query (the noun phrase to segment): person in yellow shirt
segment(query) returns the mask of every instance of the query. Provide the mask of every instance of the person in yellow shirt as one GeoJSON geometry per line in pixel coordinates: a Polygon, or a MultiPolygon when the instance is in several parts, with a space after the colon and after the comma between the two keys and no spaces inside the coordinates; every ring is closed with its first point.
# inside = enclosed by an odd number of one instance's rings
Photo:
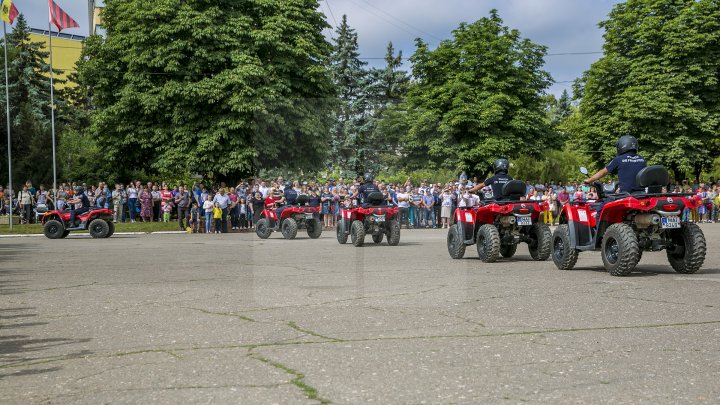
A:
{"type": "Polygon", "coordinates": [[[215,233],[221,233],[222,211],[219,202],[215,202],[213,208],[213,217],[215,225],[215,233]]]}

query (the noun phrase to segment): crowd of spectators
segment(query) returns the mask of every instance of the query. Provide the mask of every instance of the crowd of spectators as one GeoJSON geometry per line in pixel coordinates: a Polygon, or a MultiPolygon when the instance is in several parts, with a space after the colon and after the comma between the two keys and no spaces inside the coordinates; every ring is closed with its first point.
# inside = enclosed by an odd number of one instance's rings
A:
{"type": "MultiPolygon", "coordinates": [[[[56,196],[44,184],[36,188],[29,180],[17,192],[9,192],[0,185],[0,214],[8,215],[12,203],[13,212],[21,218],[23,223],[37,222],[39,215],[50,209],[63,209],[72,197],[77,186],[82,186],[92,206],[111,209],[116,222],[177,222],[179,229],[209,233],[252,229],[263,209],[274,202],[273,197],[282,193],[286,183],[282,176],[272,180],[257,179],[238,182],[234,187],[223,183],[212,186],[203,182],[197,182],[190,185],[132,181],[125,184],[109,184],[61,183],[56,196]]],[[[443,183],[432,183],[427,180],[413,183],[409,177],[404,183],[376,182],[388,204],[399,207],[401,225],[407,228],[447,228],[452,222],[453,213],[456,208],[478,204],[484,196],[469,195],[467,191],[478,182],[477,178],[469,178],[463,174],[454,181],[443,183]]],[[[299,193],[309,195],[309,205],[320,206],[322,219],[326,229],[333,229],[342,207],[351,207],[358,202],[350,198],[360,185],[361,179],[328,178],[323,180],[294,181],[292,187],[299,193]]],[[[578,199],[590,200],[597,199],[597,191],[592,187],[575,181],[567,182],[550,180],[549,182],[526,182],[526,200],[546,201],[550,209],[542,213],[543,222],[550,224],[557,223],[559,213],[564,205],[578,199]]],[[[701,197],[704,203],[699,209],[683,212],[683,220],[697,222],[717,222],[720,211],[720,182],[692,183],[685,180],[670,187],[669,193],[693,193],[701,197]]]]}

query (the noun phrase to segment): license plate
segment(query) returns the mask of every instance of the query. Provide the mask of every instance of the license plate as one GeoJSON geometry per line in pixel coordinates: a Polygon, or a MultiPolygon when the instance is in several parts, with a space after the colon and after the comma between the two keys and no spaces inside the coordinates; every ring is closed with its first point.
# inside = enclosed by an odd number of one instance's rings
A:
{"type": "Polygon", "coordinates": [[[304,216],[306,219],[311,219],[313,218],[313,214],[311,213],[305,213],[304,216]]]}
{"type": "Polygon", "coordinates": [[[661,227],[665,229],[676,229],[681,227],[680,217],[678,216],[665,216],[661,217],[661,227]]]}
{"type": "Polygon", "coordinates": [[[376,222],[385,222],[385,216],[375,216],[374,218],[376,222]]]}
{"type": "Polygon", "coordinates": [[[531,217],[517,217],[517,225],[520,226],[530,226],[532,225],[532,221],[531,217]]]}

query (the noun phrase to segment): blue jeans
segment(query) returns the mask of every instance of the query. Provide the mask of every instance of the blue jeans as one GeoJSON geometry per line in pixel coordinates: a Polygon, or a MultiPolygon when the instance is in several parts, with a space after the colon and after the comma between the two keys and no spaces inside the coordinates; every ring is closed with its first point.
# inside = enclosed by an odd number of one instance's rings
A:
{"type": "Polygon", "coordinates": [[[205,213],[205,231],[206,233],[210,233],[213,219],[213,214],[211,210],[207,210],[205,213]]]}
{"type": "Polygon", "coordinates": [[[74,209],[70,211],[70,221],[69,225],[70,227],[74,227],[74,223],[75,221],[76,215],[80,215],[88,212],[90,208],[86,208],[84,207],[82,208],[74,209]]]}
{"type": "Polygon", "coordinates": [[[128,201],[129,213],[130,219],[134,221],[137,215],[136,208],[137,199],[135,198],[129,198],[128,201]]]}
{"type": "Polygon", "coordinates": [[[436,221],[435,217],[434,208],[424,208],[424,217],[425,225],[427,226],[431,225],[428,223],[431,222],[433,227],[437,226],[436,225],[436,221]]]}

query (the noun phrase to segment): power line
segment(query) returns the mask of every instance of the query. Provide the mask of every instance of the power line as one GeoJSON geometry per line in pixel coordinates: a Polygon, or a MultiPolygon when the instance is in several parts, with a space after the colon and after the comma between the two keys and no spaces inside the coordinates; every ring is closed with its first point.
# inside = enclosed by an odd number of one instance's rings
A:
{"type": "Polygon", "coordinates": [[[331,8],[328,0],[325,0],[325,3],[329,11],[335,25],[335,27],[338,27],[338,24],[333,12],[331,8]]]}
{"type": "Polygon", "coordinates": [[[391,20],[377,13],[372,10],[366,8],[359,3],[354,0],[348,0],[353,3],[365,11],[376,16],[376,17],[380,18],[390,24],[404,32],[405,32],[413,36],[417,36],[417,33],[414,33],[409,31],[403,27],[398,25],[391,20]]]}
{"type": "Polygon", "coordinates": [[[408,27],[435,39],[442,42],[442,39],[415,26],[403,20],[398,17],[391,14],[370,3],[366,0],[359,0],[386,15],[407,26],[408,27]]]}

